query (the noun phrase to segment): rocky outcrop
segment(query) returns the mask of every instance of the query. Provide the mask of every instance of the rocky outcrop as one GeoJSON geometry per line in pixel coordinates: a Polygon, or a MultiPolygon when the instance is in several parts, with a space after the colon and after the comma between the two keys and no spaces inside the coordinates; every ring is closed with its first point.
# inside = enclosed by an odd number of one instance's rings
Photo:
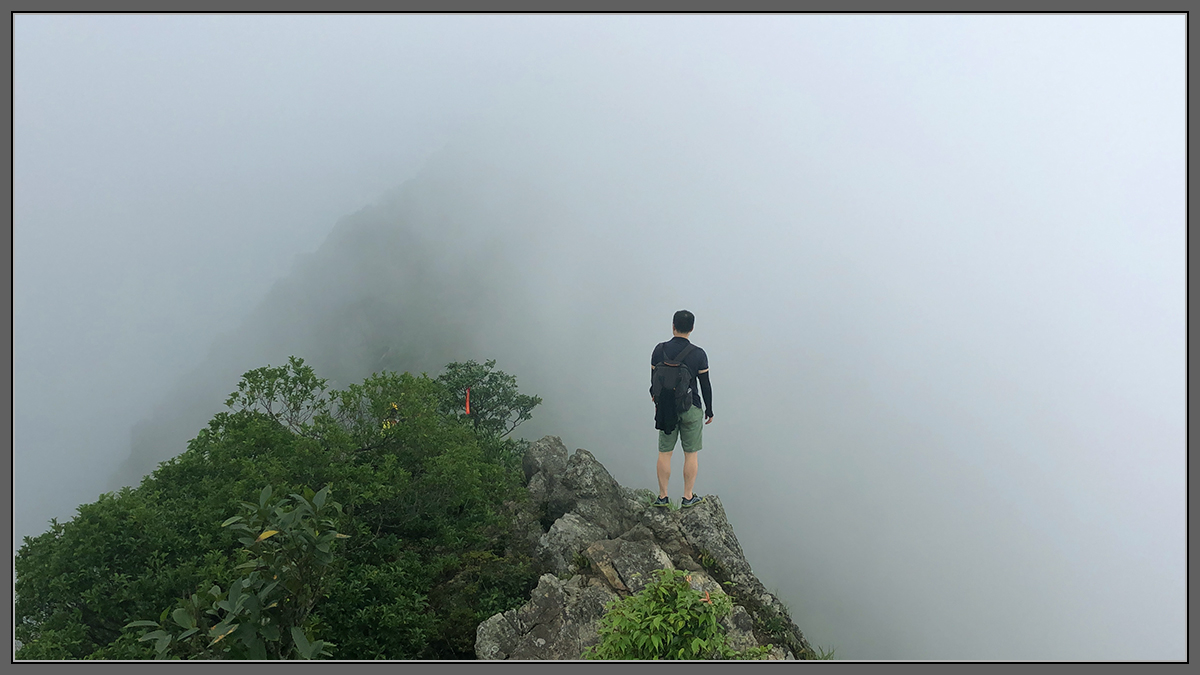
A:
{"type": "Polygon", "coordinates": [[[755,577],[728,522],[719,496],[707,495],[701,504],[683,511],[653,507],[654,492],[622,488],[592,454],[580,448],[570,455],[559,437],[548,436],[530,445],[522,462],[530,499],[524,506],[513,505],[518,531],[513,539],[546,569],[526,606],[487,618],[477,629],[476,653],[479,659],[579,659],[586,648],[598,642],[598,625],[608,603],[643,589],[657,569],[687,569],[691,584],[697,590],[730,595],[734,611],[723,620],[730,646],[739,649],[772,644],[771,659],[804,658],[813,651],[783,605],[755,577]]]}

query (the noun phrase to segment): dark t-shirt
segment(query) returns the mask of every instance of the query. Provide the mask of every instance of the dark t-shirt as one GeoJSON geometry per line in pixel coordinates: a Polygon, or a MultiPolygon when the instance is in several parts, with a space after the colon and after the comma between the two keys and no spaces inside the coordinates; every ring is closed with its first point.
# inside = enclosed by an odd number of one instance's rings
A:
{"type": "MultiPolygon", "coordinates": [[[[689,385],[693,396],[693,405],[698,408],[702,408],[701,393],[698,384],[698,375],[700,371],[708,369],[709,365],[707,356],[703,349],[697,346],[685,358],[684,363],[688,368],[692,377],[689,385]]],[[[656,345],[652,353],[651,365],[654,366],[667,359],[676,357],[690,341],[688,339],[676,336],[669,341],[656,345]]]]}

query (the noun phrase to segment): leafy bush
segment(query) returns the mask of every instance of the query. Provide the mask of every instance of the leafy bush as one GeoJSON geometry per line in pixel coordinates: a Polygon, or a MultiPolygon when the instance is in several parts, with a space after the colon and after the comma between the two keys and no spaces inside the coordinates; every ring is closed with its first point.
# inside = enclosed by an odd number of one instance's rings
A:
{"type": "Polygon", "coordinates": [[[332,546],[335,540],[349,537],[336,531],[337,520],[329,516],[342,514],[341,504],[328,502],[329,486],[316,493],[306,489],[306,495],[292,494],[288,500],[271,501],[272,490],[269,485],[260,492],[258,504],[242,502],[243,515],[230,517],[221,525],[243,533],[239,539],[252,558],[234,569],[249,571],[224,591],[217,585],[178,601],[175,610],[164,609],[158,622],[144,620],[131,622],[126,628],[149,627],[157,629],[144,634],[138,641],[154,640],[157,657],[256,659],[284,658],[293,654],[305,659],[331,655],[332,644],[313,639],[309,616],[326,591],[329,568],[334,561],[332,546]],[[174,626],[166,622],[169,611],[174,626]]]}
{"type": "Polygon", "coordinates": [[[686,571],[661,569],[655,571],[656,579],[637,593],[610,603],[600,623],[600,642],[585,652],[586,659],[756,659],[764,657],[771,647],[759,647],[741,651],[734,650],[727,645],[723,626],[718,621],[731,613],[732,603],[726,594],[710,597],[692,588],[686,571]]]}
{"type": "MultiPolygon", "coordinates": [[[[176,657],[210,658],[232,654],[200,648],[202,621],[229,619],[219,603],[264,591],[269,562],[265,550],[300,540],[277,533],[247,549],[233,523],[222,527],[246,497],[269,485],[279,494],[302,495],[317,510],[305,486],[336,485],[342,509],[337,525],[318,528],[350,535],[338,544],[336,561],[319,567],[324,578],[311,587],[308,615],[277,619],[282,635],[260,635],[267,658],[302,656],[301,641],[288,633],[298,625],[311,649],[318,641],[336,645],[339,659],[473,659],[473,631],[481,616],[524,604],[538,577],[531,560],[507,549],[511,517],[504,503],[524,499],[519,460],[522,443],[505,435],[541,400],[517,393],[515,379],[484,364],[449,364],[446,373],[481,376],[471,388],[473,414],[479,386],[487,422],[477,423],[457,410],[457,380],[384,372],[341,390],[329,390],[302,359],[291,358],[286,366],[248,371],[226,405],[177,457],[163,463],[136,488],[126,488],[79,507],[77,516],[36,537],[27,537],[16,558],[16,638],[23,643],[18,659],[154,659],[161,636],[140,642],[144,627],[127,624],[159,617],[160,630],[172,631],[167,652],[176,657]],[[194,613],[198,630],[179,647],[178,638],[185,630],[164,607],[194,613]],[[195,594],[195,608],[176,604],[195,594]],[[268,567],[238,568],[256,559],[268,567]]],[[[266,522],[246,512],[239,523],[260,533],[266,522]]],[[[281,514],[271,511],[263,517],[281,517],[303,507],[292,500],[281,514]]]]}
{"type": "Polygon", "coordinates": [[[443,386],[446,396],[443,400],[442,413],[457,415],[459,411],[471,420],[473,427],[505,438],[523,422],[532,418],[531,410],[542,402],[540,397],[523,395],[517,390],[515,378],[501,371],[494,371],[495,360],[487,360],[482,365],[472,360],[464,363],[453,363],[448,365],[444,373],[437,378],[437,382],[443,386]],[[470,401],[471,414],[467,415],[467,388],[472,390],[470,401]]]}

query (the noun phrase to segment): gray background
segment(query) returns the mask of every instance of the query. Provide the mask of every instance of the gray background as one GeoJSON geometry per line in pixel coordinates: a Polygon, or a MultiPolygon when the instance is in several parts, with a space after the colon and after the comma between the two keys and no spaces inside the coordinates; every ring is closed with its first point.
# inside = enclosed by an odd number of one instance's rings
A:
{"type": "MultiPolygon", "coordinates": [[[[531,439],[548,432],[595,453],[623,485],[653,488],[654,443],[646,366],[677,308],[697,313],[694,341],[710,353],[717,419],[707,428],[697,491],[721,495],[755,572],[787,601],[810,641],[849,659],[1186,659],[1185,17],[1181,15],[415,16],[14,16],[14,547],[101,493],[138,480],[138,452],[151,464],[181,451],[245,370],[300,354],[338,384],[382,366],[434,371],[448,359],[489,358],[547,400],[521,432],[531,439]],[[336,313],[361,302],[380,303],[359,332],[336,313]]],[[[671,496],[682,493],[678,457],[671,496]]]]}

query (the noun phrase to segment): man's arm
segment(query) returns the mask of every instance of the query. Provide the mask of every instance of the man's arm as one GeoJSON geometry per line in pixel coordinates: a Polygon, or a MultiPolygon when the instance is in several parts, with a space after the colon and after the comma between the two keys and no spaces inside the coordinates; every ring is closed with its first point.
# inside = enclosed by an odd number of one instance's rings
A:
{"type": "Polygon", "coordinates": [[[650,389],[652,401],[653,399],[653,373],[655,369],[654,364],[660,360],[659,351],[662,347],[661,342],[652,350],[651,361],[651,384],[650,389]]]}
{"type": "Polygon", "coordinates": [[[699,371],[698,377],[702,395],[706,410],[705,416],[710,419],[714,416],[712,406],[712,396],[709,369],[706,368],[699,371]]]}

